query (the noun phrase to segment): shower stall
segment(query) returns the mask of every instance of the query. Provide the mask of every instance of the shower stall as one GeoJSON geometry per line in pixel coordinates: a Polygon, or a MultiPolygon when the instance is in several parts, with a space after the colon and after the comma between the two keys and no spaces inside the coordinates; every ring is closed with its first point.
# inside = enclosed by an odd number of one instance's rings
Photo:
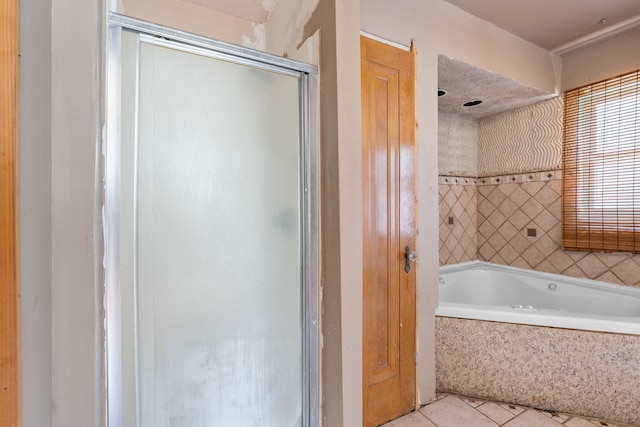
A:
{"type": "Polygon", "coordinates": [[[318,187],[315,118],[316,67],[113,14],[110,18],[107,58],[107,103],[105,159],[105,236],[108,426],[310,426],[318,423],[319,401],[318,187]]]}

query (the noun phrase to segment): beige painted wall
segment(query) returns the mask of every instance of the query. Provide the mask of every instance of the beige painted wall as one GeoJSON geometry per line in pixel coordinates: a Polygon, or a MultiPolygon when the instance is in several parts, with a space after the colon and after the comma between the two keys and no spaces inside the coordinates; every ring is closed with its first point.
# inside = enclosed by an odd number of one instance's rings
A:
{"type": "Polygon", "coordinates": [[[224,14],[196,4],[179,0],[120,0],[115,11],[121,14],[201,35],[207,37],[232,43],[264,50],[265,41],[264,32],[264,26],[239,18],[224,14]]]}
{"type": "Polygon", "coordinates": [[[52,267],[51,272],[52,316],[50,325],[52,336],[52,426],[100,426],[104,421],[103,318],[102,239],[101,216],[102,194],[102,172],[100,163],[102,43],[102,12],[99,2],[78,2],[70,0],[53,0],[51,10],[51,89],[51,188],[52,200],[51,209],[52,267]]]}
{"type": "Polygon", "coordinates": [[[612,38],[581,49],[576,50],[563,56],[562,89],[564,91],[632,71],[640,68],[640,27],[634,28],[612,38]]]}

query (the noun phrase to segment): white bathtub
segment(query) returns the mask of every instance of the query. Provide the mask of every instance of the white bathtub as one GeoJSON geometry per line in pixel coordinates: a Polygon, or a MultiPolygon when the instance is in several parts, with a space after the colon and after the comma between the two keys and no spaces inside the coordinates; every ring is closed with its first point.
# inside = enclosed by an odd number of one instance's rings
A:
{"type": "Polygon", "coordinates": [[[534,271],[477,261],[440,267],[439,288],[439,304],[435,314],[439,316],[555,327],[571,329],[640,335],[640,289],[590,280],[534,271]]]}

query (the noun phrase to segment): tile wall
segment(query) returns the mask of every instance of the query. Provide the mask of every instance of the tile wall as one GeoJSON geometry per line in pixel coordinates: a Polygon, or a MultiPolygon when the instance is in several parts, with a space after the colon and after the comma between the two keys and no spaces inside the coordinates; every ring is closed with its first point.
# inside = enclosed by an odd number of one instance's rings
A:
{"type": "Polygon", "coordinates": [[[605,253],[574,252],[564,251],[561,246],[561,170],[499,176],[488,178],[473,178],[441,176],[439,184],[440,206],[440,265],[457,263],[476,259],[523,268],[640,287],[640,255],[605,253]]]}
{"type": "Polygon", "coordinates": [[[477,207],[478,203],[477,178],[451,177],[440,177],[439,190],[439,207],[440,223],[439,232],[440,246],[439,255],[441,265],[458,263],[477,259],[478,245],[477,237],[478,223],[477,207]]]}
{"type": "Polygon", "coordinates": [[[523,268],[640,287],[640,255],[578,252],[566,252],[561,247],[561,169],[562,98],[559,97],[483,119],[476,125],[468,120],[440,114],[439,151],[441,158],[439,163],[440,265],[453,264],[476,259],[523,268]],[[478,153],[473,152],[473,135],[477,135],[478,153]],[[504,170],[533,171],[510,174],[504,170]],[[477,171],[469,165],[477,158],[477,171]]]}

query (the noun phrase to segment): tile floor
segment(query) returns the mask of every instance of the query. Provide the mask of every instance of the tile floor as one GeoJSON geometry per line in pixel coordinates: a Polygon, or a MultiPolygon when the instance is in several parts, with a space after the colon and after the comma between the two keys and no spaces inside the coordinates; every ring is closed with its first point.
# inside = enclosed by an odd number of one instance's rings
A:
{"type": "Polygon", "coordinates": [[[621,427],[633,427],[626,424],[612,423],[568,414],[548,412],[511,404],[487,401],[455,395],[438,393],[436,401],[423,407],[416,411],[383,425],[383,427],[492,427],[500,426],[511,427],[557,427],[561,426],[574,427],[592,427],[596,426],[621,427]]]}

